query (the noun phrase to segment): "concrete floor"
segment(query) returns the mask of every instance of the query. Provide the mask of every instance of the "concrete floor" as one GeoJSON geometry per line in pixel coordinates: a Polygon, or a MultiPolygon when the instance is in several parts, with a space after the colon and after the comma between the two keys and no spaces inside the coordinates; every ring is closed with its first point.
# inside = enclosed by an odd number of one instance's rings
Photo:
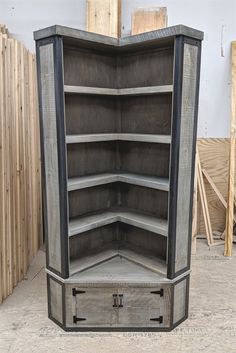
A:
{"type": "Polygon", "coordinates": [[[44,253],[40,251],[29,269],[26,279],[20,283],[13,293],[0,307],[0,353],[35,353],[57,353],[61,352],[76,353],[111,353],[122,352],[129,353],[133,352],[138,353],[147,352],[158,353],[181,353],[185,352],[192,353],[198,353],[202,351],[206,353],[236,353],[236,255],[232,258],[226,258],[222,256],[223,246],[216,246],[209,251],[204,241],[200,240],[198,244],[197,255],[193,256],[192,263],[191,289],[190,296],[190,312],[189,319],[173,331],[169,333],[76,333],[66,333],[47,318],[46,287],[44,266],[45,258],[44,253]]]}

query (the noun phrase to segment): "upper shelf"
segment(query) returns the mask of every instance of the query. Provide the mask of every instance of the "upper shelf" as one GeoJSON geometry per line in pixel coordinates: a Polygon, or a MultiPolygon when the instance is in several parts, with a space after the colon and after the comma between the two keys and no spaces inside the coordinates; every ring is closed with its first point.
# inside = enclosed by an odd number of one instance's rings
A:
{"type": "Polygon", "coordinates": [[[73,86],[65,85],[64,88],[64,92],[67,93],[82,94],[99,95],[120,96],[128,96],[149,95],[160,94],[169,93],[173,92],[173,85],[150,86],[146,87],[123,88],[120,89],[112,88],[88,87],[86,86],[73,86]]]}
{"type": "Polygon", "coordinates": [[[130,173],[119,172],[115,173],[105,173],[87,176],[72,178],[68,179],[68,190],[70,191],[101,185],[116,182],[122,182],[151,188],[165,191],[169,191],[169,182],[167,178],[154,177],[136,174],[130,173]]]}
{"type": "Polygon", "coordinates": [[[123,133],[122,133],[108,133],[104,134],[89,134],[67,135],[66,138],[66,144],[81,143],[92,142],[111,141],[115,141],[119,140],[124,141],[133,141],[142,142],[157,143],[170,144],[171,142],[171,136],[169,135],[141,134],[123,133]]]}

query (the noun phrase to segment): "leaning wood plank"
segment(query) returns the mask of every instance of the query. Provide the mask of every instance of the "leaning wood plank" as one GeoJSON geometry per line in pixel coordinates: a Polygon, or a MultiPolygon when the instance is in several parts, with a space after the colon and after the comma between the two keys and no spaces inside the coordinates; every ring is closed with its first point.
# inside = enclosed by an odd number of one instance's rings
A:
{"type": "Polygon", "coordinates": [[[231,122],[230,139],[229,162],[229,168],[228,191],[228,200],[226,214],[226,232],[225,243],[224,256],[232,256],[233,232],[233,227],[234,205],[234,179],[235,157],[235,143],[236,121],[236,41],[231,43],[232,66],[231,70],[232,78],[231,101],[231,122]]]}
{"type": "Polygon", "coordinates": [[[198,152],[196,155],[197,160],[198,176],[198,182],[199,192],[202,208],[205,225],[206,232],[207,238],[208,246],[211,246],[213,243],[213,235],[210,220],[208,206],[207,202],[205,188],[202,173],[199,156],[198,152]]]}
{"type": "Polygon", "coordinates": [[[87,31],[105,35],[113,37],[120,37],[121,31],[121,0],[87,0],[87,31]]]}
{"type": "Polygon", "coordinates": [[[132,23],[131,34],[133,35],[150,31],[159,29],[164,28],[167,26],[167,8],[165,7],[157,7],[153,8],[140,8],[136,10],[135,11],[132,16],[132,23]]]}

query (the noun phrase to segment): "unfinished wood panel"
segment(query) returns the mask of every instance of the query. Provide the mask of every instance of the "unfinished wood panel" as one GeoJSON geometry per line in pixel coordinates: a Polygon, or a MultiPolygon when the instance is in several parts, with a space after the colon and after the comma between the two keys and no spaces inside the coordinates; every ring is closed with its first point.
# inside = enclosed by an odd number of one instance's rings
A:
{"type": "Polygon", "coordinates": [[[233,236],[233,229],[234,223],[233,219],[234,215],[234,199],[235,195],[234,190],[235,165],[235,142],[236,134],[235,136],[236,130],[236,42],[232,42],[231,47],[232,68],[231,69],[232,80],[231,97],[231,123],[230,138],[229,161],[228,189],[228,198],[226,214],[226,222],[225,245],[225,250],[224,252],[225,256],[232,256],[233,236]]]}
{"type": "Polygon", "coordinates": [[[131,34],[133,35],[159,29],[164,28],[167,26],[167,8],[165,7],[156,7],[152,8],[148,7],[150,8],[138,8],[132,15],[131,34]]]}
{"type": "Polygon", "coordinates": [[[87,31],[101,34],[113,37],[120,37],[121,31],[121,0],[87,0],[87,31]]]}
{"type": "Polygon", "coordinates": [[[1,214],[0,237],[0,302],[12,293],[13,289],[24,277],[29,265],[38,249],[42,237],[41,206],[41,184],[40,161],[39,134],[38,103],[37,98],[35,58],[22,44],[13,38],[9,38],[7,29],[1,25],[0,32],[0,205],[1,214]]]}
{"type": "MultiPolygon", "coordinates": [[[[208,138],[204,139],[202,138],[197,140],[198,149],[202,168],[205,169],[221,193],[225,200],[227,200],[227,189],[228,173],[229,151],[229,139],[224,139],[208,138]]],[[[213,231],[218,231],[223,232],[225,228],[225,220],[226,214],[225,209],[221,202],[218,198],[216,194],[208,182],[205,179],[204,182],[209,211],[210,218],[213,231]]],[[[203,215],[201,207],[198,206],[198,210],[197,231],[198,234],[205,234],[205,229],[203,215]]],[[[198,204],[200,202],[198,198],[198,204]]]]}

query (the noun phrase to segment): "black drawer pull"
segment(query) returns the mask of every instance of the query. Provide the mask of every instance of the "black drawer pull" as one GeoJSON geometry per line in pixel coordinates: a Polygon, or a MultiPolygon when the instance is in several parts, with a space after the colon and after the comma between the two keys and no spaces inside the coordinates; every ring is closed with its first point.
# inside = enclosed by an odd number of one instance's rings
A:
{"type": "Polygon", "coordinates": [[[118,295],[117,294],[113,294],[113,307],[118,307],[118,295]]]}
{"type": "Polygon", "coordinates": [[[151,321],[158,321],[160,324],[163,323],[163,316],[161,316],[157,318],[150,318],[151,321]]]}
{"type": "Polygon", "coordinates": [[[123,294],[119,294],[119,307],[123,307],[123,294]]]}
{"type": "Polygon", "coordinates": [[[156,291],[152,291],[149,293],[153,294],[157,294],[161,296],[159,297],[163,297],[164,293],[164,291],[165,290],[161,289],[156,291]]]}
{"type": "Polygon", "coordinates": [[[85,321],[86,319],[87,318],[82,318],[76,317],[74,314],[73,319],[73,323],[75,324],[79,321],[85,321]]]}

